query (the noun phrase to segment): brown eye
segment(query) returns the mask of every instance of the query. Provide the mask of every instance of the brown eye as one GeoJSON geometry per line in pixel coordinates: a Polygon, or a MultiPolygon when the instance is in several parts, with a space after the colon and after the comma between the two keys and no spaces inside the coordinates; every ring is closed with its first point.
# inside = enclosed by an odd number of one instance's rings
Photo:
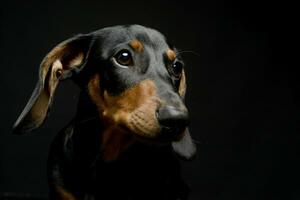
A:
{"type": "Polygon", "coordinates": [[[179,61],[175,61],[170,67],[171,68],[170,70],[172,75],[176,78],[180,78],[183,68],[183,63],[179,61]]]}
{"type": "Polygon", "coordinates": [[[114,57],[117,63],[122,66],[132,66],[133,64],[133,60],[131,54],[128,50],[124,49],[124,50],[119,51],[114,57]]]}

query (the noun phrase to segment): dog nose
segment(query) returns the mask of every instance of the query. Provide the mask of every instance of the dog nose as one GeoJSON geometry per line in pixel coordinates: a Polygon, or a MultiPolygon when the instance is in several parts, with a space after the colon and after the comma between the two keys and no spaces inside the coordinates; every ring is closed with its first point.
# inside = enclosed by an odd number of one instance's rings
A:
{"type": "Polygon", "coordinates": [[[159,122],[163,129],[164,129],[172,134],[181,134],[184,130],[188,124],[189,120],[188,111],[186,110],[179,109],[173,106],[163,106],[157,110],[157,118],[159,122]]]}

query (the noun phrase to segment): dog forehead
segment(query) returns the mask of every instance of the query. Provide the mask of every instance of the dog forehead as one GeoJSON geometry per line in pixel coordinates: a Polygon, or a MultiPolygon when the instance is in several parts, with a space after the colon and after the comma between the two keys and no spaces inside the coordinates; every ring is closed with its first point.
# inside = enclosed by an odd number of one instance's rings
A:
{"type": "Polygon", "coordinates": [[[99,47],[103,50],[107,49],[111,49],[120,44],[124,44],[128,43],[133,40],[135,40],[139,41],[142,45],[147,46],[154,49],[154,50],[158,50],[167,49],[168,47],[165,36],[158,31],[157,30],[146,27],[139,25],[131,25],[127,26],[119,26],[107,27],[94,32],[95,40],[96,40],[99,47]]]}
{"type": "Polygon", "coordinates": [[[164,35],[158,31],[154,29],[138,25],[133,25],[129,27],[129,30],[130,32],[133,36],[135,38],[141,42],[145,44],[154,48],[162,48],[168,46],[164,35]]]}

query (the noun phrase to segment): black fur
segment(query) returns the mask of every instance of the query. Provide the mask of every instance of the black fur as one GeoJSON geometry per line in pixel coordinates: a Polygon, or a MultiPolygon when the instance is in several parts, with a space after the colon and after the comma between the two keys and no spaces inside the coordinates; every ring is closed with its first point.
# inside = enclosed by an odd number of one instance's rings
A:
{"type": "MultiPolygon", "coordinates": [[[[165,52],[169,47],[164,36],[156,30],[137,25],[130,26],[118,26],[101,29],[97,31],[79,36],[81,39],[77,48],[85,48],[86,55],[82,65],[64,74],[61,79],[71,77],[82,89],[75,118],[57,135],[51,146],[48,163],[48,172],[50,191],[50,199],[55,200],[61,199],[61,195],[56,192],[58,187],[63,189],[78,199],[87,200],[97,200],[101,199],[110,200],[120,199],[129,200],[183,200],[188,199],[189,188],[182,178],[179,161],[174,151],[186,158],[192,157],[195,152],[195,147],[190,137],[186,137],[183,143],[177,142],[172,145],[172,141],[162,144],[148,144],[137,142],[131,146],[114,161],[108,162],[103,161],[101,157],[101,134],[105,128],[100,118],[96,107],[89,97],[86,90],[87,84],[93,74],[98,73],[101,81],[101,89],[108,91],[112,95],[118,95],[143,80],[150,79],[156,84],[158,97],[176,107],[180,107],[185,100],[178,93],[178,83],[168,71],[167,67],[170,63],[166,58],[165,52]],[[126,49],[132,53],[136,65],[128,70],[116,67],[111,59],[120,49],[126,49]],[[136,39],[142,42],[145,48],[140,54],[135,54],[128,44],[131,39],[136,39]]],[[[30,101],[15,125],[15,131],[26,131],[26,127],[30,130],[40,125],[31,122],[30,111],[35,102],[30,101]]],[[[31,100],[36,101],[38,93],[44,88],[44,82],[40,81],[38,88],[31,100]]],[[[66,54],[65,60],[71,55],[66,54]]],[[[178,55],[177,60],[182,60],[178,55]]]]}

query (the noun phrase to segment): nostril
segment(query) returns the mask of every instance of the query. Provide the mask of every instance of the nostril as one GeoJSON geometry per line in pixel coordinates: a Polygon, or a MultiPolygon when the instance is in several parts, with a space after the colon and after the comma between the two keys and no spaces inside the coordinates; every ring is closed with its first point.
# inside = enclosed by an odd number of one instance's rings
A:
{"type": "Polygon", "coordinates": [[[188,124],[189,116],[188,118],[188,113],[186,110],[182,110],[175,108],[177,107],[169,106],[164,106],[157,111],[157,118],[159,122],[164,128],[171,129],[180,129],[185,128],[188,124]]]}

